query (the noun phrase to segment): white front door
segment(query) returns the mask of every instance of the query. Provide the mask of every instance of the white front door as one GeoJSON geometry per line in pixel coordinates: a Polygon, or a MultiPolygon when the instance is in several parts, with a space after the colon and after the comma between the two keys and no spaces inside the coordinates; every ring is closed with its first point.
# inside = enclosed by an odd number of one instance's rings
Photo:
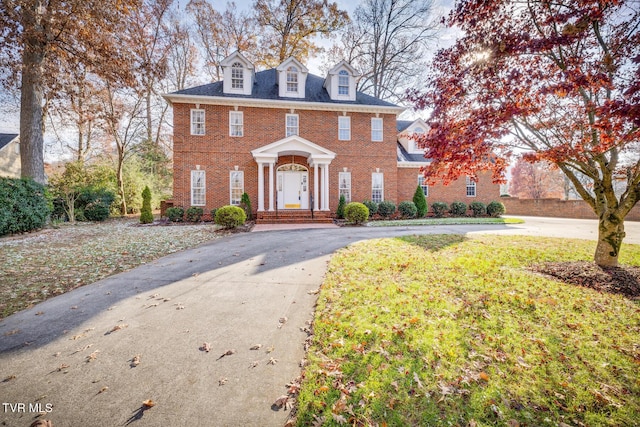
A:
{"type": "Polygon", "coordinates": [[[278,209],[309,209],[308,190],[308,172],[296,171],[279,171],[277,176],[278,186],[278,209]]]}

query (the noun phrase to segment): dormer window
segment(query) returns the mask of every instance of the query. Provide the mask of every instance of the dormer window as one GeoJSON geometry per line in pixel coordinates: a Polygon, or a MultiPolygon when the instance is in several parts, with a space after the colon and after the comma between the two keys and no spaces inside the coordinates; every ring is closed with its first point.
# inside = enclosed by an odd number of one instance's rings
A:
{"type": "Polygon", "coordinates": [[[241,63],[237,62],[232,64],[231,71],[231,81],[233,89],[243,89],[244,85],[244,69],[241,63]]]}
{"type": "Polygon", "coordinates": [[[286,74],[286,78],[287,92],[296,93],[298,92],[298,69],[294,66],[292,66],[287,69],[286,74]]]}
{"type": "MultiPolygon", "coordinates": [[[[408,150],[412,153],[421,153],[424,151],[418,147],[415,140],[411,139],[409,142],[409,146],[410,150],[408,150]]],[[[413,131],[413,133],[419,136],[423,135],[426,131],[421,127],[416,127],[413,131]]]]}
{"type": "Polygon", "coordinates": [[[346,70],[341,70],[338,75],[338,94],[341,95],[349,95],[349,74],[346,70]]]}

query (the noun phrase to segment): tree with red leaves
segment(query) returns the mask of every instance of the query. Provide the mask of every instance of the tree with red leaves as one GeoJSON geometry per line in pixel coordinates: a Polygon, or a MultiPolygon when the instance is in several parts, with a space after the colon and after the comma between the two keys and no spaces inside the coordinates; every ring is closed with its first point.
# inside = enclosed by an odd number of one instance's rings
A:
{"type": "Polygon", "coordinates": [[[562,174],[554,165],[544,161],[534,163],[528,162],[522,159],[518,159],[511,170],[511,178],[509,184],[509,192],[511,196],[528,199],[559,198],[563,197],[563,181],[562,174]]]}
{"type": "Polygon", "coordinates": [[[516,2],[507,0],[460,0],[448,18],[448,25],[459,27],[463,33],[453,46],[437,52],[430,69],[431,84],[425,92],[411,91],[409,97],[419,109],[431,108],[430,132],[419,139],[427,157],[434,160],[423,172],[431,181],[441,177],[446,183],[465,174],[476,178],[479,171],[491,171],[494,181],[503,183],[510,156],[515,151],[524,152],[523,157],[530,162],[545,160],[557,165],[599,218],[599,234],[594,260],[600,266],[616,266],[624,233],[624,219],[640,198],[640,2],[631,0],[529,0],[516,2]],[[616,194],[614,182],[623,177],[627,185],[616,194]],[[584,186],[585,176],[591,185],[584,186]]]}

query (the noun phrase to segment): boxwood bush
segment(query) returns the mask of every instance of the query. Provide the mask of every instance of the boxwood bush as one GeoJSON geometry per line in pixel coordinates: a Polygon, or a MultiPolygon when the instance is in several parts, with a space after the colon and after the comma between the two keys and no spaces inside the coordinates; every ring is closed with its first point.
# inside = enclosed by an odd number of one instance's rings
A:
{"type": "Polygon", "coordinates": [[[370,214],[368,208],[365,204],[356,202],[352,202],[347,204],[344,210],[344,215],[346,220],[352,223],[359,224],[365,222],[369,218],[370,214]]]}
{"type": "Polygon", "coordinates": [[[378,204],[375,202],[370,200],[366,200],[361,204],[364,204],[367,208],[369,213],[369,217],[371,217],[377,213],[378,211],[378,204]]]}
{"type": "Polygon", "coordinates": [[[166,215],[171,222],[179,222],[183,220],[184,214],[185,213],[184,208],[177,206],[175,207],[171,207],[166,210],[166,215]]]}
{"type": "Polygon", "coordinates": [[[486,206],[483,202],[475,201],[469,204],[469,206],[473,213],[473,216],[476,217],[482,216],[486,214],[486,206]]]}
{"type": "Polygon", "coordinates": [[[461,216],[466,216],[467,210],[467,206],[464,202],[460,202],[456,201],[451,204],[450,211],[450,213],[454,216],[460,217],[461,216]]]}
{"type": "Polygon", "coordinates": [[[46,223],[48,217],[52,210],[52,205],[45,187],[31,179],[22,179],[0,178],[0,235],[26,232],[42,228],[46,223]]]}
{"type": "Polygon", "coordinates": [[[443,202],[434,202],[432,205],[432,209],[435,217],[440,218],[444,216],[447,212],[449,208],[447,204],[443,202]]]}
{"type": "Polygon", "coordinates": [[[402,201],[398,206],[398,210],[404,219],[405,218],[415,218],[417,214],[417,209],[416,204],[412,201],[402,201]]]}
{"type": "Polygon", "coordinates": [[[415,192],[413,197],[413,201],[416,206],[417,210],[417,214],[416,214],[418,218],[423,218],[427,214],[428,208],[427,202],[425,197],[423,188],[419,185],[418,185],[415,192]]]}
{"type": "Polygon", "coordinates": [[[384,200],[378,204],[378,214],[384,218],[388,218],[392,216],[395,212],[396,210],[396,206],[393,202],[384,200]]]}
{"type": "Polygon", "coordinates": [[[227,205],[229,206],[224,206],[216,210],[215,219],[216,224],[228,229],[234,228],[239,226],[245,223],[246,219],[246,215],[243,209],[237,206],[227,205]]]}
{"type": "Polygon", "coordinates": [[[186,211],[185,215],[186,221],[193,222],[200,222],[204,212],[202,207],[190,206],[186,211]]]}
{"type": "Polygon", "coordinates": [[[491,216],[492,217],[499,217],[504,214],[506,213],[506,209],[503,203],[495,201],[493,201],[488,204],[486,208],[487,214],[491,216]]]}

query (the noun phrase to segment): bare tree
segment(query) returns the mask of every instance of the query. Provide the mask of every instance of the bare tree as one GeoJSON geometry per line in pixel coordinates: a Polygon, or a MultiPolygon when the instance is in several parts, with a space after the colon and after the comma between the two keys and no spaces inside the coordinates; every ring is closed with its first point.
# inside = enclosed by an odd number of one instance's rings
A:
{"type": "Polygon", "coordinates": [[[353,21],[341,34],[341,42],[333,46],[328,54],[326,68],[342,59],[346,60],[362,74],[357,89],[378,98],[398,102],[402,99],[406,88],[419,86],[420,77],[428,60],[428,44],[436,37],[438,25],[433,16],[433,2],[429,0],[364,0],[355,11],[353,21]]]}
{"type": "Polygon", "coordinates": [[[262,49],[259,65],[274,67],[290,56],[294,56],[303,63],[311,56],[319,52],[320,48],[311,40],[315,36],[329,36],[346,25],[350,21],[347,12],[339,9],[337,3],[330,3],[326,0],[256,0],[254,6],[257,20],[262,29],[260,45],[262,49]]]}

